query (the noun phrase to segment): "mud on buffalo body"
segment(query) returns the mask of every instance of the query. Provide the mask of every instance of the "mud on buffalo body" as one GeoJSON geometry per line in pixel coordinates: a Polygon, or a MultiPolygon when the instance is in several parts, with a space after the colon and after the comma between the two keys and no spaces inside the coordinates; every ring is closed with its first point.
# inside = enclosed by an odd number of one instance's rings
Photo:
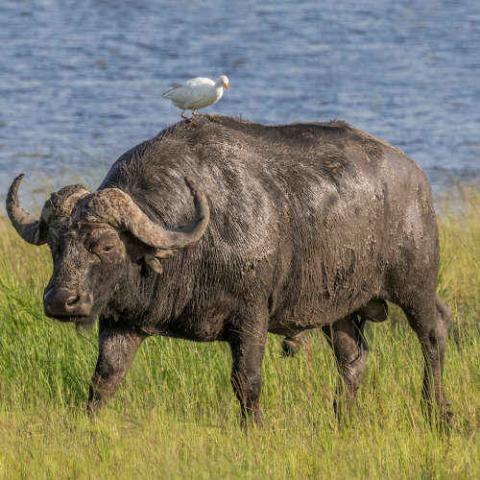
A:
{"type": "Polygon", "coordinates": [[[22,176],[14,180],[7,198],[7,211],[14,227],[25,240],[36,245],[49,244],[55,269],[43,297],[47,316],[89,325],[99,316],[99,357],[90,392],[88,407],[92,414],[111,396],[128,369],[138,347],[147,336],[156,334],[201,341],[224,340],[230,344],[233,358],[232,385],[240,403],[243,419],[250,415],[260,422],[261,365],[268,332],[285,335],[288,339],[301,338],[303,332],[321,326],[337,358],[348,407],[353,402],[366,361],[367,350],[362,333],[364,321],[386,319],[386,300],[400,305],[419,338],[426,361],[423,393],[430,406],[436,401],[441,417],[448,421],[450,415],[440,379],[449,320],[448,310],[436,295],[438,264],[437,227],[428,180],[415,162],[393,146],[343,122],[266,126],[225,117],[198,116],[192,121],[178,123],[120,156],[96,192],[91,193],[79,185],[68,186],[51,195],[37,220],[20,206],[17,193],[22,176]]]}

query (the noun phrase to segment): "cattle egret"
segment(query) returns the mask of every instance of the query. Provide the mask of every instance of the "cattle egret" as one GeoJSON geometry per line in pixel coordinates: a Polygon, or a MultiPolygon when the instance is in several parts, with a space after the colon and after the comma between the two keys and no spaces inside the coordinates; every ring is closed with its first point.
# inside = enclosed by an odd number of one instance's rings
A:
{"type": "Polygon", "coordinates": [[[171,100],[174,105],[182,110],[181,117],[186,119],[185,110],[192,110],[192,117],[198,110],[214,104],[223,97],[224,89],[229,89],[230,86],[228,76],[222,75],[215,81],[209,78],[199,77],[188,80],[184,85],[175,85],[161,95],[171,100]]]}

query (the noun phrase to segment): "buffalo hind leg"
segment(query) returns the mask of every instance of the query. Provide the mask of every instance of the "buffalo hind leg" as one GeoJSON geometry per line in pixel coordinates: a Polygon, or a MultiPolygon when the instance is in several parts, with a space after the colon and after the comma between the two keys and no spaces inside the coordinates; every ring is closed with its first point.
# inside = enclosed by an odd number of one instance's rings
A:
{"type": "Polygon", "coordinates": [[[348,414],[351,410],[355,402],[356,396],[362,377],[368,354],[368,348],[363,333],[365,320],[359,318],[355,313],[332,324],[323,327],[323,331],[334,353],[340,378],[337,383],[335,400],[334,401],[334,410],[338,420],[340,420],[343,409],[348,414]]]}
{"type": "Polygon", "coordinates": [[[94,416],[101,407],[112,397],[121,381],[124,377],[130,366],[137,350],[145,336],[131,329],[127,329],[109,326],[103,327],[101,321],[99,336],[99,354],[95,371],[90,388],[87,409],[90,416],[94,416]]]}
{"type": "Polygon", "coordinates": [[[434,413],[438,414],[438,419],[443,426],[450,426],[453,418],[453,414],[450,409],[450,402],[446,399],[442,379],[446,344],[450,322],[450,313],[448,308],[437,295],[435,299],[434,309],[433,313],[423,310],[425,309],[403,308],[411,326],[419,338],[425,362],[424,376],[423,380],[422,395],[424,401],[427,408],[427,413],[430,420],[435,418],[434,413]],[[438,409],[435,413],[435,407],[438,409]]]}
{"type": "Polygon", "coordinates": [[[247,422],[249,418],[253,419],[255,424],[260,425],[262,421],[259,402],[262,384],[262,374],[261,370],[267,335],[266,329],[262,324],[261,331],[255,328],[248,332],[237,332],[229,341],[232,354],[232,373],[231,378],[232,386],[241,408],[241,424],[243,428],[247,426],[247,422]]]}

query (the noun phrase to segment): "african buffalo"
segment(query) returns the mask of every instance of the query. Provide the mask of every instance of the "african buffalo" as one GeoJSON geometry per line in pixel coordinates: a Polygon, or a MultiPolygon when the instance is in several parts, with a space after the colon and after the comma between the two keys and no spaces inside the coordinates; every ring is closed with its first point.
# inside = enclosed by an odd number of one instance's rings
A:
{"type": "Polygon", "coordinates": [[[284,335],[292,343],[306,330],[322,327],[337,358],[348,403],[353,401],[368,354],[363,342],[362,331],[365,319],[383,316],[375,311],[389,301],[401,306],[420,341],[426,362],[422,394],[429,405],[436,404],[443,420],[451,416],[442,388],[442,368],[450,314],[436,293],[439,253],[436,221],[429,182],[416,163],[397,148],[343,122],[266,126],[219,116],[197,116],[194,120],[180,122],[125,153],[117,160],[96,192],[91,193],[79,185],[68,186],[51,195],[37,220],[21,208],[17,197],[22,174],[14,180],[7,196],[7,211],[14,227],[23,239],[37,246],[48,242],[55,267],[43,299],[46,316],[65,321],[91,325],[99,316],[99,355],[87,406],[92,414],[111,396],[126,373],[141,342],[150,335],[161,335],[199,341],[227,341],[233,356],[232,384],[244,419],[250,414],[260,421],[259,397],[262,383],[261,366],[268,332],[284,335]]]}

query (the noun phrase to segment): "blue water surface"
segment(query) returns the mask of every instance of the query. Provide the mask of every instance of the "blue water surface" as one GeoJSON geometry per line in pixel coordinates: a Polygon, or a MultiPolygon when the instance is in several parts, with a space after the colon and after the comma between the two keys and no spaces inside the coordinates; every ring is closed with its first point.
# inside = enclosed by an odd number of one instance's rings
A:
{"type": "Polygon", "coordinates": [[[480,179],[480,1],[414,1],[238,1],[56,0],[32,1],[2,0],[0,4],[0,191],[3,195],[15,173],[25,171],[30,175],[23,190],[27,205],[40,200],[47,190],[82,181],[95,188],[111,164],[121,153],[179,119],[178,111],[160,95],[172,83],[196,76],[216,76],[223,73],[230,76],[232,88],[211,111],[266,123],[343,119],[391,141],[412,156],[427,172],[436,189],[454,181],[480,179]]]}

